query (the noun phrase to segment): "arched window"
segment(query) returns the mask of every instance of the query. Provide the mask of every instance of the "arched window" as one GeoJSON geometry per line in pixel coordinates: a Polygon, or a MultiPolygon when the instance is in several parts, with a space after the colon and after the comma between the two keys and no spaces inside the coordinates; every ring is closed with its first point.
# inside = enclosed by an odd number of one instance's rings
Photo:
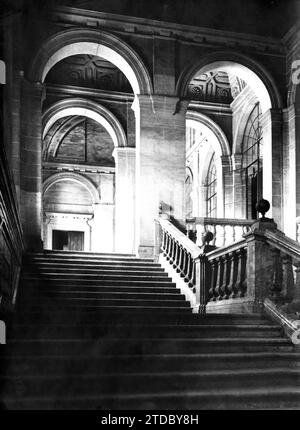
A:
{"type": "Polygon", "coordinates": [[[192,217],[193,211],[192,191],[193,187],[193,181],[192,174],[189,168],[188,171],[186,178],[185,185],[185,208],[186,216],[187,218],[192,217]]]}
{"type": "Polygon", "coordinates": [[[216,217],[217,215],[217,175],[215,159],[215,153],[214,153],[211,158],[208,169],[206,181],[206,213],[207,217],[216,217]]]}
{"type": "Polygon", "coordinates": [[[247,121],[242,142],[242,170],[245,183],[246,195],[246,214],[247,218],[253,219],[257,218],[256,204],[258,200],[262,198],[262,128],[260,123],[261,113],[260,105],[258,102],[251,112],[247,121]]]}

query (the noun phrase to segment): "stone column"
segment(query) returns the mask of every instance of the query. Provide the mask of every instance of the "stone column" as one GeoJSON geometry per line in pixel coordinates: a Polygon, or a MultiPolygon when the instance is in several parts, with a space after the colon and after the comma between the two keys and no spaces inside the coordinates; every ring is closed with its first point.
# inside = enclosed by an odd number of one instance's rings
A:
{"type": "Polygon", "coordinates": [[[262,115],[262,122],[261,120],[263,139],[263,198],[268,200],[271,206],[270,215],[277,223],[280,229],[282,229],[282,201],[283,197],[282,192],[282,111],[280,110],[271,109],[262,115]]]}
{"type": "Polygon", "coordinates": [[[186,111],[188,102],[182,102],[177,97],[163,96],[152,96],[138,95],[134,103],[137,129],[136,156],[137,175],[136,184],[136,216],[137,224],[136,228],[137,246],[137,251],[141,257],[152,257],[154,248],[154,219],[158,216],[159,204],[163,202],[165,206],[169,206],[171,215],[177,219],[184,219],[184,191],[186,164],[185,156],[186,150],[185,145],[186,111]]]}
{"type": "Polygon", "coordinates": [[[41,137],[41,118],[42,114],[41,109],[43,85],[39,83],[31,83],[23,79],[22,86],[22,100],[21,123],[21,176],[20,180],[21,208],[21,217],[25,239],[25,244],[27,248],[36,250],[42,248],[41,232],[42,214],[42,200],[41,149],[42,144],[41,137]]]}
{"type": "Polygon", "coordinates": [[[232,156],[233,172],[232,171],[233,179],[233,184],[234,214],[231,218],[246,218],[245,207],[245,200],[246,202],[245,193],[245,187],[242,180],[242,154],[235,154],[232,156]]]}
{"type": "Polygon", "coordinates": [[[94,215],[93,219],[88,223],[91,227],[91,251],[95,252],[110,253],[114,252],[114,205],[110,204],[93,204],[93,209],[94,215]]]}
{"type": "Polygon", "coordinates": [[[114,150],[114,155],[116,166],[116,174],[115,205],[115,250],[119,253],[135,253],[135,177],[136,149],[131,147],[119,147],[114,150]]]}
{"type": "MultiPolygon", "coordinates": [[[[234,212],[233,189],[233,175],[230,157],[228,155],[224,156],[221,156],[222,169],[223,181],[223,191],[224,203],[223,210],[217,210],[218,213],[218,217],[233,218],[234,216],[234,212]]],[[[218,201],[219,204],[219,198],[218,201]]]]}
{"type": "Polygon", "coordinates": [[[283,206],[284,210],[283,217],[283,229],[285,233],[293,239],[297,239],[296,218],[300,216],[300,147],[295,144],[300,138],[300,108],[293,104],[289,108],[284,111],[284,120],[283,131],[284,135],[283,154],[283,206]]]}

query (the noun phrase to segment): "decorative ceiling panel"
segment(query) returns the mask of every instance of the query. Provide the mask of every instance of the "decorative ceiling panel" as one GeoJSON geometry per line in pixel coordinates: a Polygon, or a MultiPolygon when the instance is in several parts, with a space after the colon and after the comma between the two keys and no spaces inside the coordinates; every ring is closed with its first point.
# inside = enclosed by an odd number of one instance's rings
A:
{"type": "Polygon", "coordinates": [[[65,85],[71,85],[99,89],[107,91],[112,91],[132,93],[132,89],[129,82],[124,74],[115,66],[111,63],[97,56],[85,55],[73,55],[57,63],[49,72],[46,78],[46,83],[65,85]]]}

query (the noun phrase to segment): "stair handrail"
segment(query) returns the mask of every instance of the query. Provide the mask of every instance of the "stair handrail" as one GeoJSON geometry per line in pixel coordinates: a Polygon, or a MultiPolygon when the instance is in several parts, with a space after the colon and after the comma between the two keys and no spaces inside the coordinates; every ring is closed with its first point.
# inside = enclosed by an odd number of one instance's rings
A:
{"type": "Polygon", "coordinates": [[[185,249],[191,254],[193,258],[197,258],[201,253],[201,248],[200,248],[191,240],[176,227],[167,219],[160,218],[156,221],[161,225],[162,229],[166,231],[171,235],[173,236],[175,240],[178,240],[185,249]]]}
{"type": "Polygon", "coordinates": [[[163,215],[155,221],[156,229],[156,258],[162,250],[163,256],[177,273],[184,281],[191,291],[195,296],[196,308],[200,314],[204,314],[206,307],[208,291],[206,287],[206,273],[207,267],[204,249],[199,247],[176,227],[171,223],[167,216],[163,215]]]}
{"type": "Polygon", "coordinates": [[[267,230],[264,232],[264,236],[267,242],[270,246],[279,250],[285,253],[294,259],[300,262],[300,244],[296,241],[288,237],[282,232],[278,230],[273,231],[271,230],[267,230]]]}

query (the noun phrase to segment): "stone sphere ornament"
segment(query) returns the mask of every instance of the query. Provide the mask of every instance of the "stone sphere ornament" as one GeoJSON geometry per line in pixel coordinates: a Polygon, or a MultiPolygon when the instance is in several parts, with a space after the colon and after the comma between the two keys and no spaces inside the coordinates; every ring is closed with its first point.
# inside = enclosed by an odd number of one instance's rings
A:
{"type": "Polygon", "coordinates": [[[265,218],[265,214],[270,208],[270,204],[268,200],[262,199],[258,201],[256,205],[256,210],[260,213],[262,214],[262,218],[265,218]]]}
{"type": "Polygon", "coordinates": [[[211,242],[213,240],[214,236],[212,232],[211,231],[207,231],[203,237],[203,243],[205,244],[209,244],[209,242],[211,242]]]}

